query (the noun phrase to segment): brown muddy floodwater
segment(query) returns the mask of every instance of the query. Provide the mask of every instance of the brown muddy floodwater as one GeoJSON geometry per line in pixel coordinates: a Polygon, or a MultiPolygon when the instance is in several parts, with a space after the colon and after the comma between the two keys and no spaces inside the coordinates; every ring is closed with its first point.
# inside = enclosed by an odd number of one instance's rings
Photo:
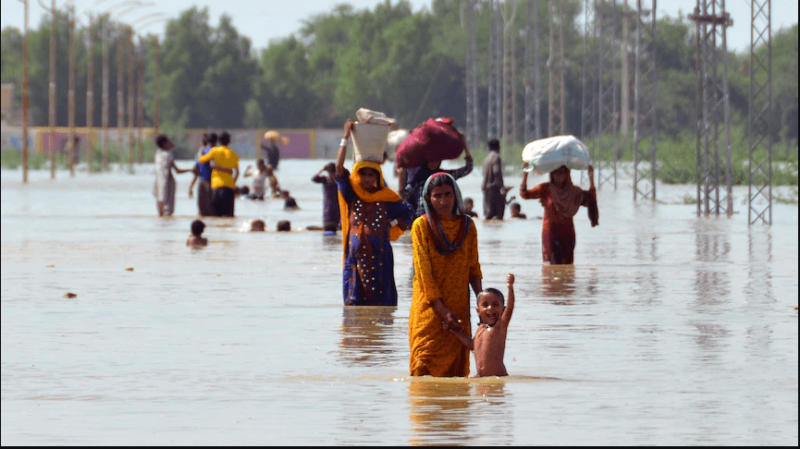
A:
{"type": "MultiPolygon", "coordinates": [[[[747,226],[747,187],[734,189],[736,215],[698,219],[693,205],[682,205],[683,197],[695,195],[695,186],[659,186],[660,204],[633,202],[629,178],[622,179],[616,192],[606,184],[599,193],[600,227],[591,228],[584,208],[576,218],[578,240],[574,267],[543,267],[540,252],[541,207],[537,201],[522,201],[528,221],[477,222],[484,285],[503,289],[506,272],[517,274],[517,306],[510,326],[506,354],[509,378],[463,379],[409,378],[407,328],[411,294],[411,247],[408,235],[394,244],[399,303],[397,308],[344,308],[341,295],[341,234],[331,238],[302,228],[321,224],[321,187],[308,181],[327,161],[285,160],[277,176],[303,209],[285,213],[280,201],[237,200],[235,219],[206,219],[209,247],[195,251],[184,246],[197,206],[186,195],[191,175],[178,175],[177,216],[158,219],[152,194],[153,173],[151,165],[99,175],[59,171],[54,182],[46,170],[30,172],[30,184],[22,185],[20,171],[2,170],[2,445],[294,445],[439,444],[494,445],[798,445],[798,206],[774,204],[774,226],[747,226]],[[244,222],[262,217],[271,231],[280,219],[290,219],[295,233],[241,233],[244,222]]],[[[463,192],[482,208],[478,170],[459,182],[463,192]]],[[[520,175],[508,174],[507,183],[519,186],[520,175]]]]}

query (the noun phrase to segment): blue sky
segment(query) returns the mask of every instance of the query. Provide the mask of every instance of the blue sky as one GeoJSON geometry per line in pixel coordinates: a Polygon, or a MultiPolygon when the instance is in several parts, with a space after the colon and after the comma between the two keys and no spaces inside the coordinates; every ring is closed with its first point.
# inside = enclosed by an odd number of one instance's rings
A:
{"type": "MultiPolygon", "coordinates": [[[[151,0],[154,6],[144,6],[119,16],[119,21],[128,22],[156,12],[162,12],[172,18],[177,17],[179,13],[193,6],[208,7],[212,24],[216,24],[221,14],[226,13],[231,16],[234,25],[241,34],[249,37],[254,48],[265,48],[271,39],[280,39],[298,31],[302,25],[301,21],[313,15],[330,11],[336,3],[349,3],[357,9],[372,8],[383,0],[356,0],[342,1],[320,0],[285,1],[268,0],[264,1],[244,0],[205,1],[201,0],[151,0]]],[[[750,46],[750,0],[727,0],[726,5],[735,25],[728,32],[728,45],[732,50],[743,51],[750,46]]],[[[798,0],[773,0],[772,23],[773,31],[796,24],[798,19],[798,0]]],[[[23,27],[24,13],[23,4],[18,0],[1,0],[0,26],[23,27]]],[[[657,7],[660,16],[677,16],[681,11],[684,15],[691,12],[696,4],[696,0],[660,0],[657,7]]],[[[30,0],[30,27],[37,28],[45,12],[37,0],[30,0]]],[[[97,0],[74,0],[78,14],[94,4],[97,0]]],[[[431,0],[410,0],[414,11],[430,8],[431,0]]],[[[123,0],[104,0],[92,10],[101,12],[123,0]]],[[[164,21],[142,28],[146,32],[158,32],[164,29],[164,21]]],[[[66,4],[67,0],[57,0],[56,7],[66,4]]],[[[49,5],[51,0],[40,0],[49,5]]],[[[636,0],[628,0],[630,4],[635,4],[636,0]]],[[[520,0],[520,4],[524,6],[525,0],[520,0]]],[[[617,0],[620,4],[625,0],[617,0]]],[[[116,11],[124,11],[124,7],[116,11]]]]}

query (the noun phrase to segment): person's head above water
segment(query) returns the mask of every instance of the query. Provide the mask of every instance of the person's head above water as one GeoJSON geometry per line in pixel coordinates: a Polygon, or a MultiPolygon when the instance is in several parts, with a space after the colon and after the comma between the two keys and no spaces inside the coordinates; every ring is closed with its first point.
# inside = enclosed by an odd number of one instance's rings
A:
{"type": "Polygon", "coordinates": [[[264,232],[265,230],[265,223],[264,221],[260,219],[256,219],[251,222],[250,232],[264,232]]]}
{"type": "Polygon", "coordinates": [[[332,162],[325,165],[324,170],[332,174],[335,173],[336,166],[335,163],[332,162]]]}
{"type": "Polygon", "coordinates": [[[157,147],[164,150],[171,150],[174,146],[171,140],[164,134],[160,134],[156,136],[155,141],[157,147]]]}
{"type": "Polygon", "coordinates": [[[458,213],[458,207],[454,183],[452,177],[443,173],[439,173],[431,176],[428,182],[428,191],[424,199],[431,204],[439,217],[447,219],[453,219],[458,213]]]}
{"type": "Polygon", "coordinates": [[[358,170],[361,182],[360,181],[361,187],[370,192],[376,191],[380,189],[380,173],[374,168],[365,167],[358,170]]]}
{"type": "Polygon", "coordinates": [[[257,162],[257,167],[260,171],[265,172],[266,172],[266,165],[263,159],[258,159],[257,162]]]}
{"type": "Polygon", "coordinates": [[[193,235],[198,237],[201,236],[204,231],[205,226],[204,222],[198,219],[195,219],[191,224],[191,231],[193,235]]]}
{"type": "Polygon", "coordinates": [[[474,202],[472,198],[471,197],[467,197],[465,198],[464,199],[464,204],[465,208],[467,211],[471,211],[472,210],[474,206],[474,202]]]}
{"type": "Polygon", "coordinates": [[[284,232],[291,231],[291,225],[290,221],[286,220],[282,220],[277,223],[277,231],[284,232]]]}
{"type": "Polygon", "coordinates": [[[505,308],[505,299],[503,293],[494,288],[486,288],[477,295],[477,305],[476,310],[478,314],[480,322],[489,326],[494,326],[498,321],[502,315],[505,308]]]}

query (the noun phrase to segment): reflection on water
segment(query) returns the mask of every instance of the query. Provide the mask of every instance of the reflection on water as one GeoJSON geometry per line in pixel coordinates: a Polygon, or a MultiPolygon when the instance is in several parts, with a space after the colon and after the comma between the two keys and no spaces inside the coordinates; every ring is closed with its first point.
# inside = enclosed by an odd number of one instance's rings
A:
{"type": "Polygon", "coordinates": [[[389,341],[393,335],[394,314],[396,307],[371,306],[369,307],[343,306],[341,331],[340,354],[344,364],[352,366],[391,366],[397,362],[398,356],[389,341]]]}
{"type": "MultiPolygon", "coordinates": [[[[592,229],[585,217],[575,220],[578,243],[574,266],[541,265],[541,220],[475,221],[484,286],[505,289],[505,274],[517,275],[517,305],[507,339],[505,364],[513,375],[502,379],[408,379],[408,323],[412,293],[412,250],[408,234],[393,243],[398,301],[397,308],[342,307],[341,238],[305,229],[320,222],[322,202],[319,186],[308,181],[319,169],[319,161],[287,160],[279,176],[303,209],[283,212],[281,201],[236,200],[236,219],[204,218],[209,245],[198,251],[184,246],[197,204],[185,194],[190,179],[178,177],[177,216],[157,218],[152,197],[153,167],[137,168],[137,174],[107,173],[89,176],[32,172],[30,184],[20,185],[20,172],[0,171],[2,330],[2,445],[106,445],[124,441],[139,445],[307,444],[634,445],[798,445],[797,373],[798,217],[796,205],[776,204],[774,226],[748,227],[745,215],[697,219],[694,208],[680,203],[693,186],[661,186],[659,204],[632,202],[628,193],[606,189],[597,193],[606,221],[592,229]],[[267,221],[269,233],[241,232],[242,224],[258,217],[267,221]],[[274,232],[276,221],[291,219],[293,233],[274,232]]],[[[480,204],[481,175],[477,172],[458,180],[461,190],[480,204]]],[[[524,203],[528,216],[542,215],[540,203],[524,203]]],[[[477,322],[474,295],[470,295],[471,322],[477,322]]],[[[507,184],[516,185],[522,177],[509,173],[507,184]]]]}
{"type": "Polygon", "coordinates": [[[412,436],[408,444],[416,445],[467,444],[473,437],[469,425],[472,421],[470,417],[470,383],[463,379],[443,380],[439,381],[416,379],[411,378],[409,384],[409,416],[412,423],[412,436]]]}

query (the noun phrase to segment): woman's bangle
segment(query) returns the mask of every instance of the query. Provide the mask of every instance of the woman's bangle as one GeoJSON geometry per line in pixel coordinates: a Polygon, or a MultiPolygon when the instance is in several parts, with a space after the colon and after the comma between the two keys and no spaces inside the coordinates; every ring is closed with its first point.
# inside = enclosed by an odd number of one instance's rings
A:
{"type": "Polygon", "coordinates": [[[340,147],[347,147],[347,145],[348,139],[342,138],[340,142],[340,147]]]}

